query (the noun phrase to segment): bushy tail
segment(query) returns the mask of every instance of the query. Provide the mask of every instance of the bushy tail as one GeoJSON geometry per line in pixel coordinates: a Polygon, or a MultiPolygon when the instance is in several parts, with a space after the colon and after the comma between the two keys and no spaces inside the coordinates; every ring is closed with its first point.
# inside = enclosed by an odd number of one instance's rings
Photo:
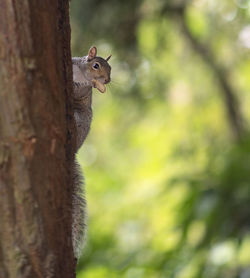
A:
{"type": "Polygon", "coordinates": [[[86,200],[84,194],[84,179],[80,166],[77,161],[76,158],[74,163],[73,180],[73,194],[72,207],[73,211],[72,220],[72,235],[74,254],[77,259],[81,256],[82,249],[83,249],[86,237],[87,229],[87,209],[86,200]]]}

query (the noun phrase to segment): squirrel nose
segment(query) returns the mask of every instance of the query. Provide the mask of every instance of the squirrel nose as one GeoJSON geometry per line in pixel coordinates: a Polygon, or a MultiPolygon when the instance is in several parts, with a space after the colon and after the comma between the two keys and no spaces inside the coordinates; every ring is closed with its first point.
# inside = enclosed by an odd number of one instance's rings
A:
{"type": "Polygon", "coordinates": [[[105,84],[109,83],[110,81],[110,77],[106,78],[105,79],[105,84]]]}

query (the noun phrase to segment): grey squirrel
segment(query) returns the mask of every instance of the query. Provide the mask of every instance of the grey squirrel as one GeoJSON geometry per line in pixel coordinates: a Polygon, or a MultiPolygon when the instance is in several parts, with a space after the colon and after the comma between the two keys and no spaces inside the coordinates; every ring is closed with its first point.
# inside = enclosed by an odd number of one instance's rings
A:
{"type": "MultiPolygon", "coordinates": [[[[82,145],[88,134],[90,128],[92,117],[92,87],[97,88],[100,92],[104,93],[106,89],[104,84],[110,83],[111,66],[107,63],[111,56],[105,59],[101,57],[96,56],[97,52],[97,48],[93,46],[90,49],[87,56],[81,57],[72,57],[73,75],[73,101],[74,117],[76,128],[76,147],[75,154],[82,145]]],[[[73,174],[74,172],[73,181],[73,193],[72,208],[73,212],[72,219],[72,237],[74,254],[77,259],[80,257],[86,236],[86,217],[87,219],[86,210],[86,201],[84,197],[83,183],[83,176],[76,158],[75,158],[73,174]]]]}

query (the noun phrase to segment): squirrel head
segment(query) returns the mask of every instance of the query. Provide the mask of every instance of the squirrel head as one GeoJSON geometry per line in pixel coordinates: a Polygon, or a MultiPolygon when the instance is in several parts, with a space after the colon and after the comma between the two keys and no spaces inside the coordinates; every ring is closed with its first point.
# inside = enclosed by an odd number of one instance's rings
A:
{"type": "Polygon", "coordinates": [[[111,55],[109,56],[105,59],[101,57],[96,56],[97,52],[97,50],[95,46],[94,46],[90,48],[90,49],[87,56],[85,56],[82,58],[77,58],[77,57],[72,59],[73,67],[73,78],[74,82],[77,82],[85,84],[92,84],[92,88],[93,87],[97,88],[100,92],[104,93],[106,89],[104,84],[106,84],[110,82],[110,78],[111,68],[108,62],[109,58],[110,60],[111,55]]]}
{"type": "Polygon", "coordinates": [[[104,84],[106,84],[110,82],[110,78],[111,68],[109,64],[108,63],[109,58],[110,60],[111,55],[107,58],[105,59],[101,57],[96,56],[97,52],[96,46],[92,46],[94,47],[91,47],[88,53],[86,61],[84,66],[85,70],[85,75],[89,80],[93,80],[94,79],[99,81],[104,84]]]}

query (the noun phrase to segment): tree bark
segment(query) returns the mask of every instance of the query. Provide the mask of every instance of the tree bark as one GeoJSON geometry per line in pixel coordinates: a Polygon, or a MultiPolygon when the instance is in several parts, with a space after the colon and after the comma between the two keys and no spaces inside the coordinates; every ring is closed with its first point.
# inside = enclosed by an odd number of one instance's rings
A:
{"type": "Polygon", "coordinates": [[[73,145],[71,135],[73,130],[71,94],[72,90],[72,76],[70,46],[70,33],[68,0],[57,0],[53,1],[45,0],[1,0],[0,7],[0,176],[0,278],[47,277],[74,277],[75,262],[73,254],[71,235],[72,188],[70,171],[73,157],[72,153],[73,145]]]}

